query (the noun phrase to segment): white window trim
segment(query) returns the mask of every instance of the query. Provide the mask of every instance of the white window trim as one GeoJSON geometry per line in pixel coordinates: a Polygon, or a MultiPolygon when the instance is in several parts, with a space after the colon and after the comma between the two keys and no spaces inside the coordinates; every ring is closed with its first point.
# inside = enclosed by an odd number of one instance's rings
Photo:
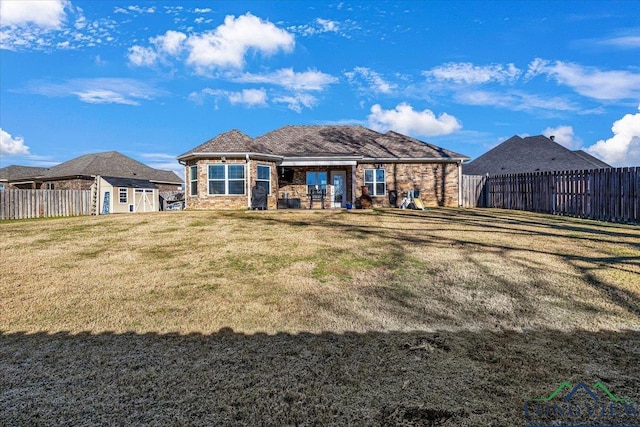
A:
{"type": "Polygon", "coordinates": [[[207,194],[214,197],[223,196],[246,196],[246,174],[245,165],[240,163],[235,164],[212,164],[208,165],[207,170],[207,194]],[[209,168],[213,166],[224,166],[224,179],[209,179],[209,168]],[[232,179],[228,178],[229,174],[228,173],[229,166],[239,166],[243,167],[243,173],[244,175],[242,179],[232,179]],[[224,181],[224,194],[216,194],[210,193],[210,189],[209,184],[212,181],[224,181]],[[243,181],[243,192],[240,194],[229,194],[229,181],[243,181]]]}
{"type": "Polygon", "coordinates": [[[118,194],[119,204],[128,204],[128,189],[126,188],[118,188],[118,194]],[[125,199],[126,200],[122,201],[121,195],[124,191],[125,199]]]}
{"type": "Polygon", "coordinates": [[[269,190],[268,195],[272,195],[271,175],[272,173],[271,166],[267,165],[257,165],[256,170],[256,183],[259,182],[268,182],[268,186],[269,190]],[[269,172],[269,176],[268,180],[260,179],[257,177],[259,176],[258,169],[261,167],[268,168],[269,172]]]}
{"type": "Polygon", "coordinates": [[[387,192],[386,177],[386,169],[366,168],[364,173],[363,180],[365,186],[371,182],[373,190],[369,196],[376,197],[382,197],[386,196],[387,192]],[[376,172],[381,169],[384,173],[384,181],[380,182],[376,181],[376,172]],[[385,190],[383,194],[376,194],[376,185],[381,183],[385,184],[384,185],[384,190],[385,190]],[[373,172],[373,181],[366,181],[366,171],[370,171],[369,170],[373,172]]]}
{"type": "Polygon", "coordinates": [[[190,186],[189,195],[192,196],[197,196],[198,194],[198,176],[197,165],[193,165],[195,166],[190,166],[189,173],[189,180],[190,186]],[[192,170],[195,170],[195,179],[192,179],[192,170]]]}

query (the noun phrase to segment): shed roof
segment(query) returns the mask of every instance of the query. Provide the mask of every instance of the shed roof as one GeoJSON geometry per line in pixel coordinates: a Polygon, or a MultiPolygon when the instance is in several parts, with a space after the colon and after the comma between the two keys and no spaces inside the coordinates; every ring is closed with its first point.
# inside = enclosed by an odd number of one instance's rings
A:
{"type": "Polygon", "coordinates": [[[515,135],[464,166],[463,172],[467,175],[493,175],[536,172],[541,171],[582,170],[588,169],[609,168],[609,165],[584,152],[576,152],[570,150],[542,135],[527,137],[523,138],[515,135]]]}
{"type": "Polygon", "coordinates": [[[101,176],[104,180],[114,187],[127,188],[153,189],[157,187],[153,183],[147,180],[139,179],[127,178],[115,177],[101,176]]]}

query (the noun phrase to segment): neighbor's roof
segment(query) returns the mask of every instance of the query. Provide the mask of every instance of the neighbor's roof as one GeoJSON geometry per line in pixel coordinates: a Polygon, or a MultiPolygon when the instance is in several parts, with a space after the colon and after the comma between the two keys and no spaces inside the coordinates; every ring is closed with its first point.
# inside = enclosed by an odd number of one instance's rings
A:
{"type": "Polygon", "coordinates": [[[5,182],[10,181],[17,181],[25,179],[32,179],[44,175],[48,168],[13,165],[11,165],[0,169],[0,180],[5,182]]]}
{"type": "Polygon", "coordinates": [[[361,126],[339,126],[286,126],[267,133],[254,139],[237,130],[226,132],[183,154],[177,158],[187,158],[199,154],[250,153],[259,153],[287,157],[303,158],[308,157],[334,157],[339,156],[361,158],[386,159],[414,159],[466,160],[468,157],[395,132],[380,133],[361,126]]]}
{"type": "Polygon", "coordinates": [[[155,182],[174,184],[182,184],[183,180],[174,173],[175,172],[155,169],[115,151],[84,155],[52,167],[44,174],[44,179],[61,178],[75,176],[93,176],[97,175],[127,178],[132,178],[148,180],[155,182]]]}
{"type": "Polygon", "coordinates": [[[542,135],[527,137],[523,138],[516,135],[490,150],[463,167],[464,175],[494,175],[548,171],[579,170],[609,168],[609,165],[582,151],[572,151],[542,135]]]}

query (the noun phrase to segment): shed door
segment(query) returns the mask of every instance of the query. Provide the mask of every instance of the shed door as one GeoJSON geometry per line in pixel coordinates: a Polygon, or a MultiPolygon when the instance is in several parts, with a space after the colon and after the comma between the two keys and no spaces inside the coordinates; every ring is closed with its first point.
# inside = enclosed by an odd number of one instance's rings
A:
{"type": "Polygon", "coordinates": [[[153,196],[155,191],[151,189],[135,189],[135,207],[134,212],[148,212],[155,211],[155,201],[153,196]]]}

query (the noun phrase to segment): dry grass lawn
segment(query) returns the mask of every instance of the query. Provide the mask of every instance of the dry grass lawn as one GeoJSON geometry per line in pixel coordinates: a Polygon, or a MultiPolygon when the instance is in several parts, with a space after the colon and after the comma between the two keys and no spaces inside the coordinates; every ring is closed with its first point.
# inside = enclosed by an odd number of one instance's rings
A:
{"type": "Polygon", "coordinates": [[[523,416],[523,401],[548,394],[562,382],[603,382],[617,395],[640,399],[640,228],[516,211],[442,209],[423,212],[394,210],[358,211],[176,212],[0,222],[0,425],[105,425],[524,425],[531,422],[523,416]]]}

